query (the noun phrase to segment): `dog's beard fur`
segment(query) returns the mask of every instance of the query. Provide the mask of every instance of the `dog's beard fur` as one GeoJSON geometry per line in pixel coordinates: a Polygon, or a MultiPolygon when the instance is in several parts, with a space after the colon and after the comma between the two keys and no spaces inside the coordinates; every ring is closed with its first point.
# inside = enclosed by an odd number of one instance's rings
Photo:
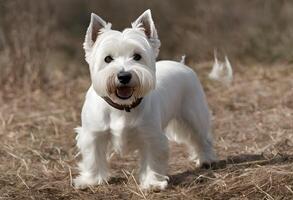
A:
{"type": "Polygon", "coordinates": [[[156,83],[155,52],[152,45],[150,45],[143,32],[139,29],[126,29],[121,33],[116,31],[110,30],[104,33],[101,33],[91,51],[87,53],[87,60],[90,66],[91,76],[94,88],[97,94],[102,97],[109,97],[114,102],[121,105],[130,105],[138,99],[147,95],[151,90],[155,88],[156,83]],[[133,90],[133,93],[131,97],[126,99],[119,98],[116,94],[117,88],[122,86],[117,79],[118,72],[125,71],[132,73],[132,77],[129,83],[124,86],[130,86],[133,90]],[[104,58],[108,55],[113,55],[113,61],[109,63],[105,63],[104,58]],[[142,57],[140,61],[135,61],[132,56],[136,53],[139,53],[142,57]]]}
{"type": "Polygon", "coordinates": [[[126,99],[122,99],[117,96],[117,89],[122,86],[117,79],[117,75],[120,71],[119,68],[113,67],[106,68],[97,72],[97,73],[93,78],[93,85],[95,90],[98,95],[104,97],[108,97],[114,102],[118,104],[125,105],[130,105],[134,102],[139,98],[143,97],[149,93],[149,92],[155,88],[156,81],[155,72],[146,68],[147,67],[138,66],[136,67],[131,67],[128,71],[132,74],[132,78],[129,84],[124,85],[133,89],[133,93],[130,97],[126,99]]]}

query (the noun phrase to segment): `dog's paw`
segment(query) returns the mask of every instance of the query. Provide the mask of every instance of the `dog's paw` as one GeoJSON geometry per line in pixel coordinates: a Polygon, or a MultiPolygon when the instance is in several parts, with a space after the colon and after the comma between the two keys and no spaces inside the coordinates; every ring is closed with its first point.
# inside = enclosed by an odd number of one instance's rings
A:
{"type": "Polygon", "coordinates": [[[153,181],[145,181],[140,184],[140,187],[145,190],[150,190],[148,189],[155,190],[163,190],[167,187],[168,183],[167,180],[161,181],[155,180],[153,181]]]}
{"type": "Polygon", "coordinates": [[[107,179],[103,179],[103,178],[99,176],[94,176],[94,177],[79,175],[81,176],[76,177],[73,181],[74,185],[75,188],[80,189],[84,189],[88,187],[89,186],[94,186],[104,184],[102,183],[107,182],[107,179]]]}
{"type": "Polygon", "coordinates": [[[149,172],[144,178],[140,180],[140,186],[142,189],[149,190],[149,189],[154,190],[163,190],[167,187],[168,183],[169,177],[165,175],[161,175],[154,172],[149,172]]]}

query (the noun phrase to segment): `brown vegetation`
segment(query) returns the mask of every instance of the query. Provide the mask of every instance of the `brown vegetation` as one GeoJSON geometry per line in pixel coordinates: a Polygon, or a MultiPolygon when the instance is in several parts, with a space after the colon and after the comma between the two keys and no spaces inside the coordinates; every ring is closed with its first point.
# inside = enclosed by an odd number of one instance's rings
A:
{"type": "Polygon", "coordinates": [[[265,67],[261,66],[240,67],[236,67],[236,79],[232,86],[225,88],[205,79],[209,65],[193,65],[199,73],[205,87],[213,114],[215,146],[221,162],[216,170],[198,170],[187,159],[187,153],[184,147],[173,144],[171,146],[172,151],[169,166],[170,183],[168,189],[162,192],[154,191],[148,193],[139,191],[133,178],[136,174],[137,168],[137,157],[131,154],[125,158],[115,157],[111,164],[113,174],[109,185],[95,187],[85,190],[75,190],[72,186],[72,177],[77,176],[76,163],[77,159],[73,128],[79,124],[80,109],[85,91],[89,84],[88,78],[84,77],[64,84],[63,86],[46,91],[38,90],[28,94],[24,94],[20,91],[11,90],[7,93],[0,92],[0,111],[1,115],[0,138],[0,197],[4,199],[137,199],[228,199],[232,198],[239,199],[293,199],[293,140],[292,136],[293,98],[292,66],[265,67]]]}
{"type": "Polygon", "coordinates": [[[126,1],[102,1],[61,0],[39,1],[4,0],[0,2],[0,169],[0,199],[139,199],[293,199],[293,66],[289,64],[292,60],[292,19],[292,3],[288,1],[189,1],[177,3],[173,1],[126,1]],[[216,151],[221,161],[214,169],[206,170],[197,169],[187,158],[186,148],[172,143],[169,167],[170,182],[166,191],[140,191],[134,178],[137,172],[137,158],[134,154],[123,158],[117,156],[111,161],[112,177],[110,184],[76,191],[72,186],[72,178],[77,175],[76,163],[79,158],[75,144],[73,128],[80,124],[80,111],[85,92],[90,83],[88,74],[83,58],[81,46],[90,11],[94,11],[113,22],[115,27],[121,28],[125,26],[147,7],[152,8],[162,41],[162,58],[168,57],[176,59],[186,52],[191,59],[189,63],[199,75],[205,89],[213,115],[213,125],[216,151]],[[216,46],[222,54],[229,53],[235,72],[235,80],[231,86],[225,87],[206,78],[212,63],[202,61],[211,60],[213,51],[216,46]],[[253,60],[269,64],[251,64],[253,60]],[[237,64],[239,63],[250,60],[249,64],[237,64]],[[270,61],[278,62],[271,65],[270,61]]]}

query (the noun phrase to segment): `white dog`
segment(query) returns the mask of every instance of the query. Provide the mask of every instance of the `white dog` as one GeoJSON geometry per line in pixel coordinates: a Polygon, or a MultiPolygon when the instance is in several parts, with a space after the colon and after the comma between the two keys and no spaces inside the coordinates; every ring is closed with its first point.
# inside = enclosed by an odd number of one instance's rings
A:
{"type": "Polygon", "coordinates": [[[111,24],[107,23],[95,14],[91,14],[91,21],[86,34],[84,45],[86,61],[89,65],[92,83],[87,93],[82,112],[82,127],[77,128],[77,145],[82,155],[82,159],[79,164],[80,174],[74,181],[76,188],[83,188],[88,186],[101,184],[108,181],[109,175],[107,161],[113,151],[122,154],[138,150],[141,160],[139,176],[140,186],[145,189],[152,188],[164,189],[167,185],[168,139],[170,135],[178,141],[185,143],[189,148],[192,158],[200,165],[209,165],[216,160],[212,144],[210,116],[208,107],[202,87],[195,73],[182,63],[171,61],[156,61],[159,52],[160,42],[152,19],[150,10],[146,10],[132,25],[132,28],[127,28],[121,32],[111,29],[111,24]]]}

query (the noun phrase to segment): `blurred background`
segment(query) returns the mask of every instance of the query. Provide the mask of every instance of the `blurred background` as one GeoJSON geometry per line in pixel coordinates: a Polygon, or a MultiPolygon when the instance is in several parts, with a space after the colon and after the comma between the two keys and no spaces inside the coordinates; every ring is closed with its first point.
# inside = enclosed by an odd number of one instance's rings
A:
{"type": "Polygon", "coordinates": [[[293,199],[293,122],[293,1],[285,0],[142,0],[0,0],[0,199],[10,200],[39,199],[176,199],[293,199]],[[90,13],[94,12],[113,24],[113,28],[120,30],[126,27],[150,7],[162,43],[159,59],[180,60],[182,55],[187,54],[187,64],[196,71],[203,86],[212,112],[213,129],[216,152],[220,159],[227,159],[227,167],[219,170],[199,170],[187,159],[188,155],[183,146],[172,146],[170,156],[170,187],[164,192],[154,191],[141,196],[135,196],[141,192],[133,178],[136,174],[137,158],[132,155],[122,158],[116,157],[111,166],[113,170],[113,181],[108,185],[81,191],[72,188],[72,180],[78,173],[76,167],[78,156],[73,128],[80,124],[80,113],[85,93],[90,84],[89,70],[85,61],[82,46],[86,30],[90,20],[90,13]],[[234,82],[227,87],[209,79],[208,74],[212,68],[215,48],[221,61],[227,54],[234,70],[234,82]]]}
{"type": "Polygon", "coordinates": [[[220,1],[210,0],[203,1],[195,0],[186,0],[182,1],[172,0],[165,1],[109,0],[49,0],[45,1],[31,0],[0,0],[0,71],[1,85],[18,84],[25,87],[29,90],[44,84],[48,86],[58,83],[58,77],[63,80],[64,71],[69,80],[77,76],[88,73],[85,61],[82,46],[86,29],[89,23],[90,13],[94,12],[113,24],[113,28],[120,30],[128,26],[145,10],[150,8],[162,43],[159,59],[175,59],[179,60],[182,55],[187,54],[188,62],[197,63],[213,61],[213,53],[216,48],[220,57],[228,55],[234,65],[239,63],[243,64],[256,63],[270,64],[275,63],[290,64],[293,60],[293,51],[291,51],[293,44],[293,1],[279,0],[263,0],[243,1],[224,0],[220,1]]]}

